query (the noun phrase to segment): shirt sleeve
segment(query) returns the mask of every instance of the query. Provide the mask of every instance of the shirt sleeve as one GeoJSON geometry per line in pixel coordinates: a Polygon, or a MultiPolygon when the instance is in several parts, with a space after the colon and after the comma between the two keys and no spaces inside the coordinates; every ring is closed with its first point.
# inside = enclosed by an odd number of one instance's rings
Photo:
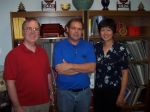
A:
{"type": "Polygon", "coordinates": [[[53,67],[54,67],[58,64],[62,63],[63,61],[62,50],[62,46],[61,48],[60,43],[56,43],[54,47],[53,58],[53,67]]]}
{"type": "Polygon", "coordinates": [[[127,69],[128,67],[128,54],[126,48],[123,46],[122,46],[119,48],[123,50],[122,51],[121,54],[122,52],[121,64],[120,63],[121,70],[127,69]]]}
{"type": "Polygon", "coordinates": [[[3,76],[5,80],[15,80],[17,75],[17,66],[16,59],[14,54],[10,52],[10,54],[9,52],[5,59],[4,68],[4,74],[3,75],[5,76],[3,76]]]}

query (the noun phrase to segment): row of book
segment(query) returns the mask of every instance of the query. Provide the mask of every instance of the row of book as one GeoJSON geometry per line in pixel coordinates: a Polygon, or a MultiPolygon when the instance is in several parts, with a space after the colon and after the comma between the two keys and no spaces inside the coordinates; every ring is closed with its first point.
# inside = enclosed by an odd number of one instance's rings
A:
{"type": "Polygon", "coordinates": [[[50,65],[52,66],[53,64],[52,59],[53,61],[53,50],[55,42],[55,40],[50,40],[46,39],[48,40],[44,39],[46,40],[42,39],[44,40],[39,39],[38,42],[38,43],[41,47],[45,49],[48,55],[50,65]]]}
{"type": "MultiPolygon", "coordinates": [[[[150,78],[149,73],[149,64],[147,63],[133,63],[135,64],[131,63],[133,64],[129,64],[129,77],[128,86],[126,90],[126,92],[125,101],[130,105],[143,104],[145,100],[146,89],[146,85],[147,85],[150,78]]],[[[144,55],[142,54],[143,55],[142,58],[137,57],[136,58],[135,57],[133,58],[132,56],[132,59],[137,60],[135,61],[144,60],[142,59],[147,58],[147,55],[144,55]],[[137,58],[138,58],[139,59],[135,59],[137,58]]],[[[134,53],[137,53],[137,55],[140,55],[136,52],[138,52],[136,46],[134,49],[135,52],[134,53]]],[[[133,51],[132,53],[131,51],[132,54],[133,56],[133,51]]],[[[142,52],[146,52],[144,51],[142,51],[142,52]]],[[[140,52],[141,54],[141,50],[140,52]]]]}
{"type": "Polygon", "coordinates": [[[149,64],[145,64],[147,63],[143,64],[130,64],[129,67],[129,82],[130,84],[138,87],[141,86],[147,85],[147,84],[149,80],[149,64]]]}
{"type": "Polygon", "coordinates": [[[40,38],[37,42],[41,47],[45,49],[48,55],[50,65],[53,66],[53,52],[55,43],[61,40],[61,39],[65,39],[63,38],[53,38],[55,39],[51,38],[47,38],[43,39],[44,38],[40,38]]]}
{"type": "MultiPolygon", "coordinates": [[[[150,78],[149,73],[149,64],[147,63],[130,63],[129,66],[129,77],[128,86],[125,99],[128,104],[130,105],[134,105],[139,104],[144,102],[145,96],[144,98],[146,91],[146,85],[147,85],[150,78]]],[[[129,60],[134,61],[141,62],[145,60],[148,60],[148,55],[149,51],[148,42],[147,40],[136,40],[132,41],[126,41],[125,43],[127,50],[129,54],[129,60]]]]}
{"type": "Polygon", "coordinates": [[[95,16],[97,17],[93,17],[93,18],[88,20],[88,36],[96,35],[100,34],[98,32],[98,23],[104,18],[101,16],[95,16]]]}
{"type": "Polygon", "coordinates": [[[146,40],[135,40],[133,41],[126,41],[125,43],[127,50],[127,51],[129,55],[129,60],[137,61],[141,61],[149,59],[148,58],[149,49],[147,48],[149,48],[148,45],[148,41],[146,40]]]}
{"type": "Polygon", "coordinates": [[[143,86],[138,87],[130,85],[129,87],[128,85],[128,89],[127,87],[126,92],[125,99],[124,99],[126,102],[127,103],[130,105],[142,104],[143,103],[145,99],[144,98],[146,97],[144,97],[146,93],[146,88],[147,87],[143,86]]]}

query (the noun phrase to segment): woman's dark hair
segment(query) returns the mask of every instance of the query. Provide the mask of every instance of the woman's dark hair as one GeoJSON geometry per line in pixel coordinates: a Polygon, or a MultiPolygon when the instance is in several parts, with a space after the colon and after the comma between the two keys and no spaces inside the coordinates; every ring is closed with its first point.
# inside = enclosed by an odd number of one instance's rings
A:
{"type": "Polygon", "coordinates": [[[101,28],[105,27],[109,27],[113,32],[114,33],[116,33],[116,24],[114,20],[110,18],[104,18],[98,25],[98,29],[100,32],[101,28]]]}

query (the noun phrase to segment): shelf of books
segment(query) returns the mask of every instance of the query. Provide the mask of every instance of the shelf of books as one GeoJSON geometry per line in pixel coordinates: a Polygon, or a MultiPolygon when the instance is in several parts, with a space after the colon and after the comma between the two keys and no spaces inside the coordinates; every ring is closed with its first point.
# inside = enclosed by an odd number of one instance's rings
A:
{"type": "Polygon", "coordinates": [[[150,20],[149,22],[150,16],[150,12],[130,11],[88,11],[87,14],[87,18],[88,18],[87,22],[88,26],[87,28],[88,33],[88,37],[87,39],[94,44],[100,41],[100,38],[97,25],[102,19],[107,18],[112,18],[116,21],[117,27],[117,32],[114,39],[121,42],[126,46],[129,56],[128,55],[129,61],[129,78],[128,87],[126,91],[125,102],[126,100],[126,105],[122,106],[123,110],[144,110],[145,102],[145,98],[147,89],[150,89],[150,88],[147,88],[147,85],[150,78],[150,50],[150,31],[149,33],[150,27],[150,20]]]}
{"type": "MultiPolygon", "coordinates": [[[[52,12],[44,11],[33,11],[29,12],[12,12],[10,13],[11,23],[12,41],[13,48],[14,47],[16,47],[21,41],[23,37],[22,36],[22,24],[25,20],[27,18],[35,18],[39,21],[41,25],[40,34],[41,35],[40,37],[44,39],[49,39],[51,40],[56,38],[53,37],[59,37],[58,40],[61,37],[64,37],[65,30],[65,26],[66,24],[70,19],[75,17],[80,18],[84,21],[84,11],[51,11],[52,12]],[[50,37],[51,37],[53,38],[50,39],[50,37]]],[[[85,34],[84,31],[83,34],[85,34]]]]}

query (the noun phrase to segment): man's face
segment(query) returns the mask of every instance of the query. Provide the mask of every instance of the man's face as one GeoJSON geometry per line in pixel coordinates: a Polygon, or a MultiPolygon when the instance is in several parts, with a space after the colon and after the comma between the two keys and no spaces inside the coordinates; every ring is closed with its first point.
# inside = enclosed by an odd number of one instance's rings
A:
{"type": "Polygon", "coordinates": [[[35,21],[31,21],[27,23],[26,24],[23,30],[24,40],[25,41],[31,43],[35,43],[37,40],[40,34],[40,29],[38,23],[35,21]]]}
{"type": "Polygon", "coordinates": [[[71,26],[67,28],[67,29],[69,36],[70,39],[75,41],[79,41],[82,36],[82,34],[83,28],[81,23],[79,22],[73,21],[75,22],[73,22],[69,25],[71,26]]]}

